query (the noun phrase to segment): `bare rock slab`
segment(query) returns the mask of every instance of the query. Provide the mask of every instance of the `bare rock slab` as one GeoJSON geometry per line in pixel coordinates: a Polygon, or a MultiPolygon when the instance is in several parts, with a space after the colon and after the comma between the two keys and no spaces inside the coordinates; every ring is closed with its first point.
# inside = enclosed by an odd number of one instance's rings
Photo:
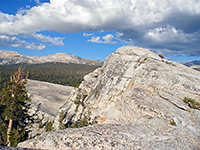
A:
{"type": "Polygon", "coordinates": [[[31,99],[31,104],[35,107],[37,107],[38,104],[42,104],[40,106],[40,110],[50,115],[55,117],[56,116],[59,109],[63,104],[67,102],[71,91],[76,88],[70,86],[66,86],[39,81],[29,79],[26,85],[26,89],[27,89],[29,93],[28,93],[31,99]]]}
{"type": "Polygon", "coordinates": [[[60,126],[59,113],[54,120],[54,126],[57,131],[47,133],[26,142],[19,144],[19,146],[36,147],[46,148],[53,147],[58,148],[81,149],[161,149],[200,149],[200,110],[192,108],[183,102],[184,97],[192,98],[200,103],[200,72],[187,67],[181,64],[164,59],[156,54],[146,49],[136,47],[126,46],[118,49],[107,58],[102,67],[97,69],[93,72],[85,76],[83,81],[78,89],[74,89],[70,94],[68,101],[62,107],[58,112],[64,112],[64,117],[62,124],[76,123],[88,115],[88,120],[92,126],[76,129],[68,129],[59,131],[60,126]]]}
{"type": "Polygon", "coordinates": [[[32,114],[36,114],[38,115],[34,118],[39,122],[32,125],[31,132],[29,133],[29,137],[34,137],[39,134],[45,132],[45,124],[48,122],[53,122],[58,112],[60,107],[68,101],[68,97],[70,96],[70,92],[74,89],[76,89],[74,87],[58,85],[59,84],[54,84],[46,82],[38,81],[29,79],[26,85],[26,88],[30,97],[31,101],[31,109],[29,113],[32,114]]]}
{"type": "Polygon", "coordinates": [[[142,149],[147,150],[151,149],[158,150],[170,150],[174,149],[178,150],[189,149],[197,150],[200,146],[196,144],[198,140],[187,135],[183,135],[179,134],[179,130],[173,127],[169,127],[165,130],[160,130],[159,126],[156,130],[152,130],[150,125],[133,125],[135,126],[129,125],[124,126],[113,124],[102,124],[100,125],[96,125],[88,127],[80,128],[67,129],[55,132],[49,132],[37,137],[34,139],[23,142],[18,145],[18,147],[28,148],[45,149],[92,149],[96,150],[101,149],[116,149],[131,150],[129,149],[137,150],[142,149]]]}

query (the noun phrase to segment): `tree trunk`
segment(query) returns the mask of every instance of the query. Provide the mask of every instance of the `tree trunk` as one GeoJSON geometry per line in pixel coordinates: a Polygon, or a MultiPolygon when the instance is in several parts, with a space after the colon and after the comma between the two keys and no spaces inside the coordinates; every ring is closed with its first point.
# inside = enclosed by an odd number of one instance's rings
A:
{"type": "Polygon", "coordinates": [[[11,119],[9,119],[9,123],[7,131],[7,146],[11,146],[10,139],[10,133],[12,129],[12,124],[13,120],[11,119]]]}

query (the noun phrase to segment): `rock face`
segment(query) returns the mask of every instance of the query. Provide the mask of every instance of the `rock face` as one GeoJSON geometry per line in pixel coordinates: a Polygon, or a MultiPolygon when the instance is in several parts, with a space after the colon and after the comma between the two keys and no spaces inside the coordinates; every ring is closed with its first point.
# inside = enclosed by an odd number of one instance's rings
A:
{"type": "Polygon", "coordinates": [[[39,123],[34,124],[32,128],[32,133],[31,131],[30,136],[34,137],[35,135],[40,134],[44,132],[44,127],[46,123],[50,121],[53,122],[57,114],[60,107],[67,102],[69,96],[71,91],[76,88],[72,87],[59,85],[58,84],[54,84],[46,82],[32,80],[28,80],[27,85],[26,83],[26,88],[31,99],[31,104],[32,108],[30,112],[32,114],[38,113],[37,114],[36,120],[37,118],[40,122],[40,126],[39,123]]]}
{"type": "MultiPolygon", "coordinates": [[[[109,147],[105,147],[111,150],[113,141],[117,143],[114,148],[121,149],[137,149],[137,147],[143,149],[200,149],[200,111],[196,109],[192,109],[183,102],[184,97],[192,98],[199,102],[200,100],[200,72],[197,71],[180,64],[166,60],[153,53],[148,50],[136,47],[121,47],[108,57],[104,63],[103,67],[96,70],[92,73],[86,75],[79,88],[72,91],[69,100],[59,111],[65,112],[65,118],[62,123],[68,125],[74,122],[78,122],[87,116],[89,119],[90,124],[99,124],[103,123],[103,125],[95,125],[80,129],[68,129],[56,132],[51,132],[29,141],[20,144],[19,146],[32,147],[41,147],[46,146],[57,147],[86,148],[92,148],[96,149],[99,145],[103,150],[103,143],[109,147]],[[95,144],[83,145],[82,139],[87,139],[95,144]],[[56,138],[58,135],[59,139],[56,138]],[[122,142],[128,140],[124,143],[122,142]]],[[[54,122],[54,126],[57,130],[61,127],[57,116],[54,122]]]]}
{"type": "Polygon", "coordinates": [[[31,99],[31,103],[34,107],[38,107],[36,106],[41,103],[40,108],[41,111],[45,112],[50,115],[54,117],[56,116],[60,107],[67,102],[69,96],[71,91],[76,88],[69,86],[64,86],[56,84],[45,82],[40,81],[32,80],[29,79],[26,85],[26,88],[31,99]]]}
{"type": "Polygon", "coordinates": [[[99,60],[89,60],[78,57],[74,55],[63,53],[57,53],[53,55],[51,55],[40,57],[35,56],[33,57],[29,56],[25,56],[13,51],[4,50],[0,50],[0,65],[18,64],[22,63],[31,64],[47,63],[51,62],[56,63],[67,63],[84,64],[101,66],[103,62],[99,60]]]}

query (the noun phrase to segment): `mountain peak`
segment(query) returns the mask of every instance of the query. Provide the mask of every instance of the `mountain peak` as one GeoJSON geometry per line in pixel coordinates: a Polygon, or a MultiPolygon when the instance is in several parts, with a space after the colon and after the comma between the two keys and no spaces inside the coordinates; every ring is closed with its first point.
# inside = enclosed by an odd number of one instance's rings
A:
{"type": "Polygon", "coordinates": [[[50,62],[59,63],[71,63],[80,64],[97,65],[102,65],[102,61],[96,60],[90,60],[84,59],[74,55],[65,53],[56,53],[51,55],[40,57],[35,56],[33,57],[29,56],[25,56],[18,53],[14,51],[2,50],[0,52],[0,65],[17,64],[23,63],[32,64],[46,63],[50,62]]]}
{"type": "Polygon", "coordinates": [[[114,54],[118,54],[116,53],[123,55],[132,55],[141,56],[143,55],[156,58],[156,59],[160,59],[160,57],[158,55],[147,49],[142,48],[138,47],[130,46],[125,46],[118,48],[114,53],[114,54]]]}
{"type": "Polygon", "coordinates": [[[13,51],[4,50],[0,50],[0,58],[10,57],[14,56],[13,57],[17,55],[22,55],[20,53],[13,51]]]}
{"type": "Polygon", "coordinates": [[[190,67],[191,66],[195,66],[193,65],[198,66],[196,65],[200,66],[200,60],[195,60],[193,61],[185,62],[184,65],[189,66],[190,67]]]}

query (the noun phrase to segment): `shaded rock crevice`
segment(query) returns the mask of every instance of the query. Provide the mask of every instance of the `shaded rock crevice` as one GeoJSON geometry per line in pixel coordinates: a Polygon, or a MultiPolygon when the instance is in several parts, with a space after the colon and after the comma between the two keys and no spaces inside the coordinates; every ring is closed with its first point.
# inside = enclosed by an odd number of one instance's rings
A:
{"type": "Polygon", "coordinates": [[[169,102],[179,109],[185,111],[186,111],[188,110],[184,108],[179,106],[170,100],[160,95],[159,95],[161,98],[169,102]]]}

